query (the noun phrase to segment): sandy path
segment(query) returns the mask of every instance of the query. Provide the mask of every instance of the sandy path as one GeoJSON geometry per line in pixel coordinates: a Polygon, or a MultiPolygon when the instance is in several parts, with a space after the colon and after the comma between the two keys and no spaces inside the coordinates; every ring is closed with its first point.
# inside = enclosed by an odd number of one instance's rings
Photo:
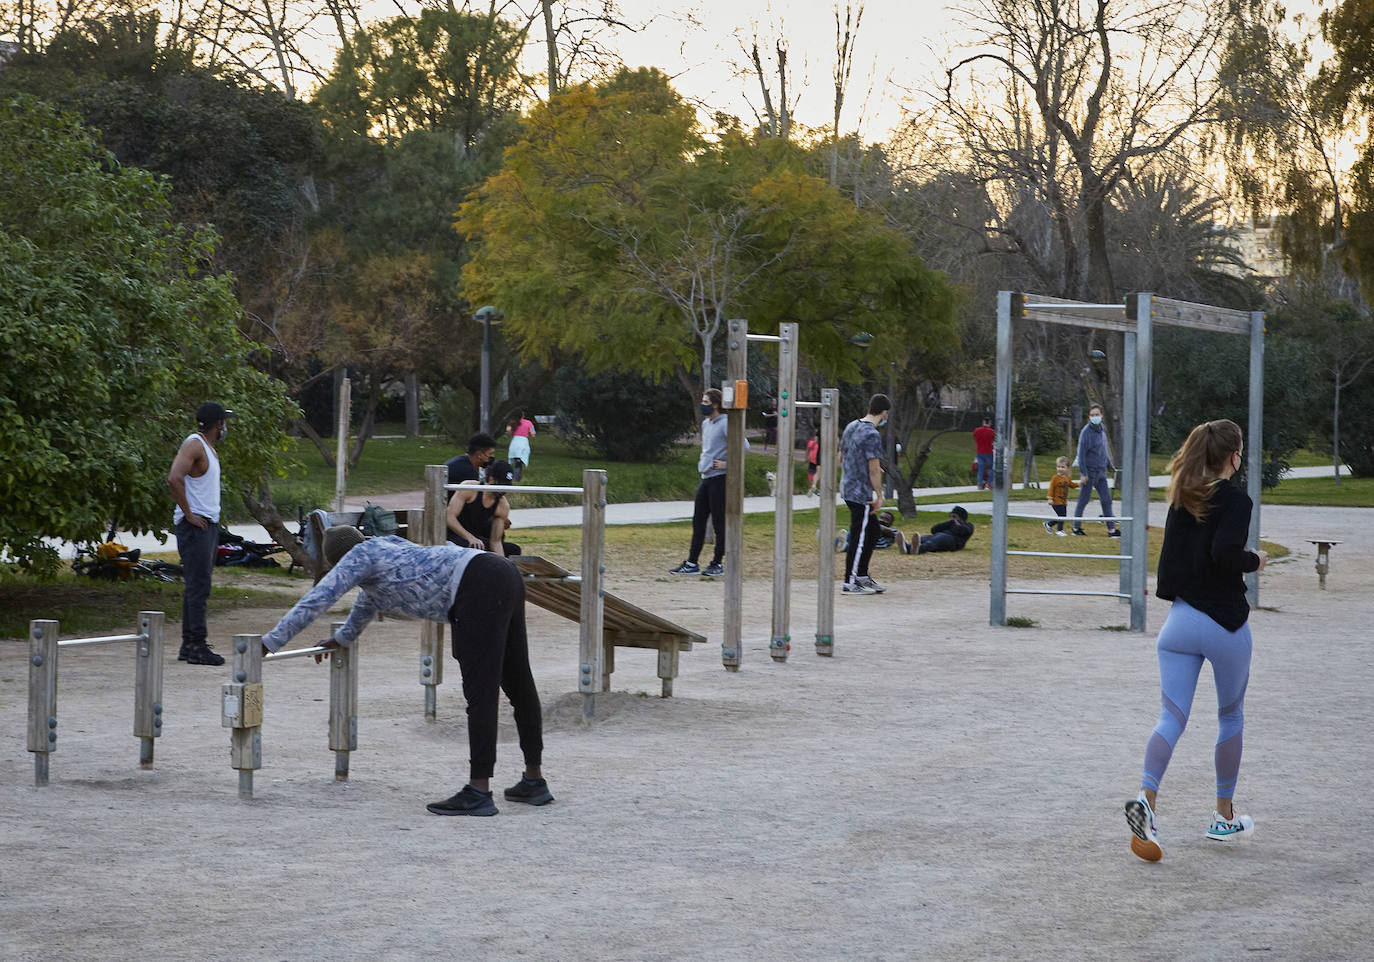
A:
{"type": "MultiPolygon", "coordinates": [[[[435,818],[422,807],[462,784],[467,750],[456,667],[450,660],[436,724],[423,722],[413,624],[389,621],[370,632],[362,649],[359,742],[349,783],[335,783],[325,742],[327,673],[304,659],[267,665],[267,713],[256,800],[240,802],[216,702],[227,671],[166,665],[167,725],[153,772],[137,770],[137,743],[129,734],[130,654],[94,648],[62,663],[59,743],[48,788],[35,789],[24,741],[26,668],[22,643],[0,642],[0,959],[656,959],[1163,958],[1369,959],[1374,956],[1374,829],[1361,809],[1374,787],[1366,734],[1374,725],[1370,620],[1374,610],[1374,510],[1265,508],[1265,535],[1299,551],[1264,577],[1238,801],[1259,823],[1253,844],[1229,848],[1202,838],[1211,805],[1212,685],[1204,674],[1190,731],[1184,735],[1160,798],[1165,861],[1151,866],[1130,856],[1120,804],[1133,793],[1158,698],[1152,637],[1098,629],[1125,621],[1125,606],[1100,599],[1017,599],[1040,627],[1020,630],[987,627],[987,583],[952,579],[893,584],[884,597],[837,598],[837,657],[820,660],[809,649],[815,586],[794,585],[793,656],[783,665],[767,658],[769,583],[746,581],[746,664],[737,675],[719,667],[720,584],[617,576],[613,587],[638,604],[708,632],[712,643],[684,656],[674,699],[658,700],[652,653],[624,652],[593,728],[580,726],[575,626],[532,609],[533,659],[547,714],[546,770],[558,803],[536,811],[507,803],[496,819],[435,818]],[[1303,537],[1318,529],[1346,535],[1322,593],[1303,537]]],[[[242,611],[211,626],[221,649],[235,631],[263,631],[280,611],[242,611]]],[[[507,717],[497,781],[513,781],[519,758],[507,717]]],[[[1151,598],[1148,623],[1156,630],[1168,606],[1151,598]]]]}

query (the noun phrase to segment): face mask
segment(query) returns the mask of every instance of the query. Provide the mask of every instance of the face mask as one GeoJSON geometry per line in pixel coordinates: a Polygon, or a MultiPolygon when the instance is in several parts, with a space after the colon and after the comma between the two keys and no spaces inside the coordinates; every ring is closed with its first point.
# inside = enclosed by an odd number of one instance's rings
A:
{"type": "Polygon", "coordinates": [[[883,428],[888,422],[888,418],[882,418],[876,425],[877,428],[883,428]]]}
{"type": "Polygon", "coordinates": [[[222,424],[220,432],[220,440],[227,436],[228,432],[228,427],[227,423],[222,424]]]}
{"type": "Polygon", "coordinates": [[[705,403],[700,404],[700,412],[705,416],[709,416],[713,413],[714,409],[713,405],[705,403]]]}
{"type": "Polygon", "coordinates": [[[1094,425],[1100,425],[1103,420],[1101,416],[1090,416],[1090,422],[1094,425]]]}

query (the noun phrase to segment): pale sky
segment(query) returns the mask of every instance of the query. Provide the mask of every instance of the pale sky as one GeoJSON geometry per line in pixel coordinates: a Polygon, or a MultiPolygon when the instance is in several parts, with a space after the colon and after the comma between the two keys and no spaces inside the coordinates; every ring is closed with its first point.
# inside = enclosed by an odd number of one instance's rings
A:
{"type": "MultiPolygon", "coordinates": [[[[616,44],[627,66],[654,65],[674,77],[675,86],[683,95],[736,115],[749,124],[763,103],[756,77],[736,75],[747,62],[747,48],[757,35],[761,53],[768,57],[780,32],[789,42],[789,88],[796,89],[797,119],[808,127],[829,126],[833,107],[833,68],[835,60],[835,3],[830,0],[682,0],[622,0],[622,10],[630,20],[658,16],[643,34],[622,33],[616,44]],[[690,11],[703,26],[686,30],[678,11],[690,11]]],[[[928,88],[949,43],[953,17],[943,0],[866,0],[857,36],[854,61],[841,127],[847,132],[859,128],[867,140],[879,140],[899,121],[906,88],[928,88]]],[[[764,67],[771,70],[771,56],[764,67]]]]}

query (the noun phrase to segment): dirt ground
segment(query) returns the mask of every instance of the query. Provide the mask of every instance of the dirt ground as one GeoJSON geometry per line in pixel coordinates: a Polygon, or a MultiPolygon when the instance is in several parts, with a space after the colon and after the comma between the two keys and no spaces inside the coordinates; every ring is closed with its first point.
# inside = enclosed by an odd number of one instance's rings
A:
{"type": "MultiPolygon", "coordinates": [[[[597,960],[1374,958],[1374,827],[1362,807],[1374,793],[1371,621],[1374,609],[1374,510],[1265,508],[1263,536],[1295,552],[1263,575],[1238,803],[1258,824],[1253,842],[1229,847],[1202,837],[1211,811],[1214,690],[1207,674],[1160,797],[1163,862],[1150,865],[1131,856],[1121,803],[1135,794],[1145,742],[1159,707],[1153,640],[1168,605],[1151,598],[1146,635],[1102,629],[1128,620],[1116,600],[1014,596],[1008,611],[1035,619],[1034,629],[989,628],[986,579],[895,582],[882,597],[836,597],[836,657],[813,654],[815,585],[794,585],[791,659],[768,659],[770,589],[762,571],[746,581],[746,653],[740,673],[720,668],[721,584],[611,570],[613,591],[710,636],[710,643],[684,655],[673,699],[659,699],[653,653],[620,651],[611,693],[597,697],[595,724],[584,728],[576,689],[576,626],[531,609],[532,658],[546,709],[546,773],[558,802],[538,810],[507,803],[494,819],[436,818],[423,805],[456,791],[466,775],[466,733],[456,664],[448,662],[436,724],[423,720],[415,624],[388,620],[365,635],[360,654],[359,743],[347,782],[336,782],[327,741],[327,670],[304,658],[267,664],[263,757],[253,801],[239,800],[217,698],[229,670],[179,665],[169,643],[165,677],[166,726],[152,771],[140,771],[130,725],[132,653],[103,647],[63,652],[59,691],[60,739],[47,788],[36,788],[25,738],[27,664],[22,642],[0,644],[0,960],[501,959],[597,960]],[[1325,593],[1317,590],[1309,532],[1340,535],[1325,593]]],[[[213,642],[224,651],[234,633],[265,631],[282,611],[248,609],[212,623],[213,642]]],[[[519,757],[507,710],[496,788],[518,777],[519,757]]]]}

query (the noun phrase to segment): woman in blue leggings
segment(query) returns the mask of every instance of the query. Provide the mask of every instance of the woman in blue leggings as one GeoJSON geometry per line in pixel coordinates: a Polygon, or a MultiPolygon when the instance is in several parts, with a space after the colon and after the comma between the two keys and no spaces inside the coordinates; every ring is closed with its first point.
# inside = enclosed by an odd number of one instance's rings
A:
{"type": "Polygon", "coordinates": [[[1253,502],[1231,479],[1242,465],[1243,437],[1238,424],[1220,419],[1195,427],[1170,463],[1169,506],[1157,577],[1156,595],[1174,603],[1157,639],[1163,709],[1146,746],[1140,796],[1124,805],[1134,854],[1153,862],[1163,857],[1155,817],[1156,794],[1178,740],[1186,726],[1203,661],[1211,662],[1218,699],[1218,737],[1215,750],[1216,806],[1206,836],[1223,842],[1253,835],[1253,819],[1235,812],[1233,802],[1242,751],[1243,707],[1252,649],[1244,573],[1263,570],[1267,554],[1246,549],[1253,502]]]}

